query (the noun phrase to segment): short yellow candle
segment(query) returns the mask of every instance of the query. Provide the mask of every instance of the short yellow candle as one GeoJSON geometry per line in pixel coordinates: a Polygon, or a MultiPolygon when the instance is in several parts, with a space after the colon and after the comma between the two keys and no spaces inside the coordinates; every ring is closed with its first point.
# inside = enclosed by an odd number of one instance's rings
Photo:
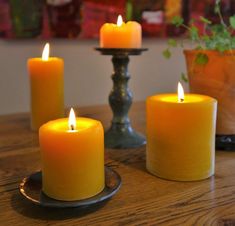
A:
{"type": "Polygon", "coordinates": [[[40,127],[39,136],[42,164],[42,178],[43,192],[50,197],[59,200],[70,201],[75,200],[79,200],[91,197],[102,191],[104,187],[104,136],[102,124],[99,121],[87,118],[81,118],[79,117],[75,119],[75,116],[71,110],[70,119],[66,118],[60,119],[49,122],[40,127]]]}
{"type": "Polygon", "coordinates": [[[142,32],[141,25],[138,23],[134,21],[130,21],[126,23],[122,22],[122,17],[119,15],[117,22],[117,24],[110,23],[106,23],[101,27],[100,32],[100,47],[105,48],[141,48],[142,36],[142,32]]]}
{"type": "Polygon", "coordinates": [[[47,44],[44,49],[42,58],[32,58],[28,60],[28,68],[30,81],[31,91],[31,126],[32,130],[38,130],[40,126],[49,121],[55,119],[60,118],[64,116],[64,80],[63,76],[64,72],[64,64],[62,59],[54,57],[49,57],[49,45],[47,44]]]}
{"type": "Polygon", "coordinates": [[[204,179],[214,175],[215,143],[215,131],[216,121],[217,101],[211,97],[200,95],[190,94],[178,96],[175,94],[163,94],[150,97],[147,100],[147,168],[149,172],[159,177],[171,180],[184,181],[191,181],[204,179]]]}

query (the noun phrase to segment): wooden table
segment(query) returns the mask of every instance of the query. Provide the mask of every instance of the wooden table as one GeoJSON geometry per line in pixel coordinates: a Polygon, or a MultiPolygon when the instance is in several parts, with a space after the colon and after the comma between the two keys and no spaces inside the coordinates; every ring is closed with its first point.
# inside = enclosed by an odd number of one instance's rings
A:
{"type": "MultiPolygon", "coordinates": [[[[48,209],[37,206],[24,199],[19,193],[18,189],[18,185],[22,178],[40,169],[40,159],[37,133],[30,132],[29,125],[29,114],[15,114],[0,117],[0,226],[11,225],[101,225],[203,225],[235,225],[235,153],[216,151],[216,173],[214,177],[203,181],[195,182],[178,182],[163,180],[156,177],[148,173],[145,168],[145,147],[130,150],[106,150],[106,164],[116,170],[122,176],[122,186],[119,192],[110,200],[100,205],[87,210],[75,209],[48,209]]],[[[107,129],[111,118],[111,112],[107,106],[98,106],[96,107],[88,107],[79,109],[80,115],[95,118],[101,120],[107,129]]],[[[144,103],[138,103],[133,105],[130,116],[134,127],[141,132],[145,133],[145,108],[144,103]]]]}

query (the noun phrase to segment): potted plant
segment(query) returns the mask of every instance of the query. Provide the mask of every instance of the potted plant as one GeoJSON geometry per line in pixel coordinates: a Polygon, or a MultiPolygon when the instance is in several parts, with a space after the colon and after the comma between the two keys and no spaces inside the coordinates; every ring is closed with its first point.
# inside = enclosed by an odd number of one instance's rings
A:
{"type": "MultiPolygon", "coordinates": [[[[189,50],[184,49],[187,71],[187,77],[182,73],[182,80],[188,80],[189,84],[190,92],[211,96],[218,100],[217,128],[216,129],[216,143],[217,149],[235,150],[235,38],[233,35],[235,32],[235,15],[230,17],[228,24],[224,22],[220,6],[220,0],[216,0],[214,10],[220,20],[220,24],[214,24],[208,19],[201,16],[200,20],[204,25],[204,32],[199,32],[193,20],[189,22],[189,25],[185,25],[183,19],[177,16],[173,18],[172,23],[177,27],[183,27],[188,31],[189,37],[195,44],[196,48],[189,50]]],[[[168,47],[164,50],[163,54],[166,58],[170,58],[171,54],[171,48],[179,45],[178,41],[171,39],[168,42],[168,47]]]]}

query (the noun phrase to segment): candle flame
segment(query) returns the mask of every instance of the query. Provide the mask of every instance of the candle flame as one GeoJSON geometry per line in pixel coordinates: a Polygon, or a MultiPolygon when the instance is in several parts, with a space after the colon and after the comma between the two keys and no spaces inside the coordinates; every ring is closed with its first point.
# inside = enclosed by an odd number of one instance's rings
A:
{"type": "Polygon", "coordinates": [[[49,50],[50,46],[49,48],[49,43],[46,43],[43,50],[42,56],[42,60],[44,61],[48,61],[49,55],[49,50]]]}
{"type": "Polygon", "coordinates": [[[69,123],[69,129],[71,130],[75,130],[76,128],[76,118],[75,113],[73,109],[74,108],[71,108],[69,116],[68,125],[69,123]]]}
{"type": "Polygon", "coordinates": [[[184,90],[180,82],[178,82],[178,102],[183,102],[184,100],[184,90]]]}
{"type": "Polygon", "coordinates": [[[122,17],[123,16],[119,15],[117,21],[117,26],[120,27],[122,25],[123,21],[122,17]]]}

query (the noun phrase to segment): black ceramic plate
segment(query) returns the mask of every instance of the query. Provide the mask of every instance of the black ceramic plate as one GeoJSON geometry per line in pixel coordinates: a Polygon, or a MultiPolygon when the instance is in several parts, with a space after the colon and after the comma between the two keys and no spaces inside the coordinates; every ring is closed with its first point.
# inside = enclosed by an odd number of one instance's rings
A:
{"type": "Polygon", "coordinates": [[[32,174],[28,177],[24,178],[20,184],[19,188],[20,192],[25,198],[38,205],[46,207],[62,208],[75,207],[82,207],[89,206],[89,205],[101,202],[110,198],[118,191],[121,185],[121,179],[118,173],[111,169],[112,168],[105,167],[105,187],[102,192],[90,198],[85,199],[76,201],[62,201],[53,199],[45,195],[42,191],[42,176],[41,172],[37,172],[33,174],[32,174]]]}

